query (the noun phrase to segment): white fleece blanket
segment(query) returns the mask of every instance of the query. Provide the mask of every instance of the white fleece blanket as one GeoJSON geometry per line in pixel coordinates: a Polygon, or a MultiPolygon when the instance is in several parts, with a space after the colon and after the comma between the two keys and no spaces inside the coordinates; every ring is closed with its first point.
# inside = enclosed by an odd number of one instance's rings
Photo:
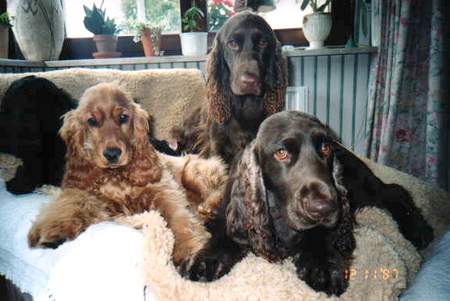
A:
{"type": "Polygon", "coordinates": [[[143,301],[147,295],[146,301],[153,299],[149,292],[144,292],[144,283],[142,269],[142,259],[143,237],[142,233],[129,227],[112,223],[102,223],[91,226],[75,240],[64,244],[55,250],[47,249],[30,249],[27,244],[26,237],[33,220],[38,213],[40,208],[50,200],[48,196],[35,193],[19,196],[12,195],[6,191],[3,180],[0,179],[0,273],[10,280],[24,292],[30,293],[35,301],[54,300],[63,301],[116,300],[143,301]]]}

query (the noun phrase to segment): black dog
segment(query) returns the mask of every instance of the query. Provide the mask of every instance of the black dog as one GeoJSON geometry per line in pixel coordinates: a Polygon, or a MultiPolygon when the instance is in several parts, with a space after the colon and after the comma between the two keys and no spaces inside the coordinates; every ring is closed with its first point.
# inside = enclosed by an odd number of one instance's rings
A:
{"type": "Polygon", "coordinates": [[[44,184],[59,185],[62,179],[64,164],[65,146],[58,133],[62,123],[61,116],[70,110],[76,107],[76,101],[65,91],[46,79],[33,76],[27,76],[13,82],[6,92],[0,106],[0,152],[9,153],[23,160],[23,165],[19,167],[14,178],[6,183],[8,191],[19,194],[27,193],[44,184]]]}
{"type": "Polygon", "coordinates": [[[299,112],[280,112],[263,121],[256,138],[245,150],[240,159],[233,165],[223,204],[216,218],[212,219],[209,225],[213,238],[209,248],[215,252],[201,254],[186,275],[190,279],[208,281],[222,276],[249,251],[273,261],[278,261],[288,257],[293,257],[298,276],[314,289],[330,294],[341,295],[348,286],[344,271],[350,266],[355,244],[353,231],[355,211],[366,206],[374,206],[388,210],[399,225],[400,231],[419,248],[425,247],[433,238],[432,230],[425,220],[405,189],[395,184],[385,184],[373,175],[365,164],[339,144],[334,133],[315,118],[299,112]]]}

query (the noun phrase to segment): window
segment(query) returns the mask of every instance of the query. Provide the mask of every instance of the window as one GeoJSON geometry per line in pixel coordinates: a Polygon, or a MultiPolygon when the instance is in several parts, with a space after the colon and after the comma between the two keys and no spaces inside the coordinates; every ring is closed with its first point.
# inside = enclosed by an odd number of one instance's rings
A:
{"type": "MultiPolygon", "coordinates": [[[[301,0],[274,0],[276,8],[270,12],[260,14],[271,26],[273,29],[302,28],[303,16],[307,14],[312,13],[312,9],[309,7],[303,11],[300,8],[301,0]]],[[[208,25],[210,31],[217,31],[226,20],[231,16],[235,14],[233,6],[234,1],[230,0],[208,0],[208,25]]],[[[325,0],[319,0],[319,5],[325,3],[325,0]]],[[[329,10],[330,4],[327,9],[329,10]]]]}
{"type": "Polygon", "coordinates": [[[76,0],[64,0],[64,8],[66,16],[66,28],[67,36],[71,38],[88,37],[93,36],[85,27],[83,23],[84,15],[83,5],[90,7],[95,3],[96,6],[102,6],[106,11],[106,16],[114,19],[121,29],[121,34],[134,34],[130,31],[129,24],[140,20],[151,20],[157,24],[163,25],[165,29],[164,32],[179,32],[181,24],[180,15],[179,0],[76,0]]]}
{"type": "Polygon", "coordinates": [[[179,0],[118,0],[121,2],[122,8],[125,18],[128,22],[148,20],[155,24],[162,25],[166,33],[180,32],[181,27],[180,8],[179,0]]]}

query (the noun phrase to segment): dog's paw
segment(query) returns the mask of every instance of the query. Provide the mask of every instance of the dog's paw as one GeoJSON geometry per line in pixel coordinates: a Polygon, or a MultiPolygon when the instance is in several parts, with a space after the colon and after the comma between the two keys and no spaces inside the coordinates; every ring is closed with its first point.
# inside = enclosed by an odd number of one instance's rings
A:
{"type": "Polygon", "coordinates": [[[28,243],[29,247],[34,248],[50,248],[54,249],[66,241],[74,239],[79,233],[78,227],[72,226],[67,223],[62,223],[57,222],[53,223],[40,223],[33,225],[28,234],[28,243]]]}
{"type": "Polygon", "coordinates": [[[308,256],[308,258],[301,258],[296,261],[297,274],[299,278],[306,282],[309,286],[315,290],[324,292],[328,295],[334,295],[339,296],[348,288],[348,281],[345,275],[345,269],[337,265],[326,260],[322,261],[313,258],[315,256],[308,256]]]}
{"type": "Polygon", "coordinates": [[[228,249],[206,248],[195,256],[184,261],[179,267],[179,272],[183,277],[193,281],[209,282],[220,278],[229,272],[236,262],[240,260],[243,256],[238,252],[228,249]]]}

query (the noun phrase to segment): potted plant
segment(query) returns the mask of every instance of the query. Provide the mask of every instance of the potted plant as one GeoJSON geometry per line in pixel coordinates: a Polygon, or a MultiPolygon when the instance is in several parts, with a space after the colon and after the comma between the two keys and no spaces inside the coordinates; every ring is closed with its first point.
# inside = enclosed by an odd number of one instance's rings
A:
{"type": "Polygon", "coordinates": [[[163,30],[164,26],[156,24],[147,21],[145,22],[140,22],[129,24],[129,28],[135,33],[133,39],[135,43],[141,41],[143,48],[145,57],[154,56],[160,56],[160,48],[161,34],[163,30]]]}
{"type": "Polygon", "coordinates": [[[305,10],[307,6],[311,7],[314,13],[305,15],[303,19],[303,32],[310,45],[308,49],[319,49],[324,47],[324,41],[326,40],[330,33],[332,25],[332,18],[330,13],[324,13],[325,9],[329,4],[332,0],[326,0],[322,5],[318,5],[318,0],[303,0],[301,5],[301,9],[305,10]]]}
{"type": "Polygon", "coordinates": [[[5,12],[0,14],[0,58],[8,58],[8,54],[9,34],[9,29],[11,26],[10,18],[7,12],[5,12]]]}
{"type": "Polygon", "coordinates": [[[120,56],[122,54],[120,52],[116,52],[117,42],[117,37],[116,33],[118,33],[119,29],[115,22],[113,18],[106,17],[106,9],[102,9],[103,1],[102,4],[99,8],[94,4],[92,9],[88,8],[87,6],[83,5],[85,13],[84,24],[87,30],[94,34],[93,40],[96,42],[97,52],[93,53],[93,56],[97,58],[116,57],[120,56]]]}
{"type": "Polygon", "coordinates": [[[202,25],[201,22],[205,17],[205,16],[201,9],[197,7],[194,0],[193,0],[190,8],[186,10],[182,18],[182,26],[184,32],[180,34],[182,50],[183,55],[205,55],[207,51],[207,32],[201,32],[202,25]]]}

